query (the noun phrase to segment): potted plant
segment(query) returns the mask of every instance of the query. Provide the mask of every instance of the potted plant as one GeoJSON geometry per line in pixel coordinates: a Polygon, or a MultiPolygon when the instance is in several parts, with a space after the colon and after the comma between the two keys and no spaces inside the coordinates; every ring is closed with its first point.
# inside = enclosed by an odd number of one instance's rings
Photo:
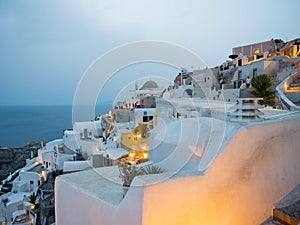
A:
{"type": "Polygon", "coordinates": [[[124,198],[135,176],[142,175],[143,175],[143,169],[137,166],[133,165],[130,164],[122,160],[118,167],[119,169],[120,174],[119,175],[123,183],[123,196],[124,198]]]}
{"type": "Polygon", "coordinates": [[[151,165],[144,168],[134,165],[132,165],[128,163],[124,160],[125,161],[121,161],[118,167],[119,169],[120,175],[119,175],[123,183],[123,198],[124,198],[133,180],[136,176],[143,175],[154,174],[163,173],[164,171],[165,170],[159,167],[160,166],[151,165]]]}
{"type": "Polygon", "coordinates": [[[144,173],[142,173],[146,175],[153,174],[159,174],[165,172],[165,170],[160,167],[156,165],[150,165],[148,166],[147,166],[143,169],[144,173]]]}

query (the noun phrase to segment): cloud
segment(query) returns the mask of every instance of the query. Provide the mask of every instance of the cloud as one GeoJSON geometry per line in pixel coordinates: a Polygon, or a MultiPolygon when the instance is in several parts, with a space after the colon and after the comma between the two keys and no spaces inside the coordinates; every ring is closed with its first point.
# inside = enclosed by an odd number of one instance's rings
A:
{"type": "Polygon", "coordinates": [[[235,46],[277,38],[290,39],[299,37],[297,18],[300,2],[296,0],[289,0],[287,4],[275,3],[271,0],[262,1],[254,0],[242,6],[238,0],[221,1],[217,0],[203,1],[191,0],[181,1],[163,0],[126,0],[65,0],[41,1],[31,0],[23,1],[11,0],[9,1],[0,1],[0,58],[1,62],[0,73],[2,80],[0,94],[8,97],[0,99],[0,105],[3,101],[8,102],[33,101],[37,100],[23,94],[23,99],[9,95],[12,90],[17,90],[23,93],[29,92],[28,96],[35,96],[31,90],[37,89],[54,101],[70,102],[78,81],[87,67],[97,58],[113,48],[130,42],[146,40],[159,40],[176,43],[197,53],[211,68],[223,62],[231,52],[231,48],[235,46]],[[64,84],[64,90],[55,83],[64,84]],[[23,87],[25,83],[29,83],[27,88],[23,87]]]}

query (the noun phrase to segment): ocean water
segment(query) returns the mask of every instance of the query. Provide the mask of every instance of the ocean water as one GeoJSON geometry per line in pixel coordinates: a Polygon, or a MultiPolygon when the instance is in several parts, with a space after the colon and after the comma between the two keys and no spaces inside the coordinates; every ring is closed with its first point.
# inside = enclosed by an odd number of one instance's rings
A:
{"type": "MultiPolygon", "coordinates": [[[[21,147],[32,141],[40,141],[44,140],[47,142],[58,138],[62,138],[64,129],[72,129],[72,105],[49,105],[47,106],[0,106],[0,146],[5,147],[21,147]]],[[[95,115],[102,115],[108,112],[112,108],[112,103],[105,103],[96,106],[95,115]]]]}

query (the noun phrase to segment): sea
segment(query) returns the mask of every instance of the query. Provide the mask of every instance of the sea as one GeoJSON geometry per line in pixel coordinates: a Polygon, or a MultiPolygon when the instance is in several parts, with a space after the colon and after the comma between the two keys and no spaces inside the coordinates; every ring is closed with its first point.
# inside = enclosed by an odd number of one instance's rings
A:
{"type": "MultiPolygon", "coordinates": [[[[36,105],[32,106],[26,105],[20,106],[0,106],[0,147],[22,147],[31,142],[39,141],[37,142],[45,141],[47,142],[55,139],[62,138],[64,130],[68,129],[72,129],[72,105],[36,105]]],[[[109,112],[112,107],[112,103],[102,103],[95,106],[95,115],[102,115],[109,112]]]]}

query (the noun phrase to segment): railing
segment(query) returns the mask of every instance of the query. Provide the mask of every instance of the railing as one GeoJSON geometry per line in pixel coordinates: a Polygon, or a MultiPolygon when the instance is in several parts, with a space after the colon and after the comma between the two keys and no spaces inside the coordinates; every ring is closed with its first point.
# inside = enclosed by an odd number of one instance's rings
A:
{"type": "Polygon", "coordinates": [[[56,145],[58,146],[62,144],[63,144],[63,139],[58,139],[54,140],[50,142],[49,141],[46,145],[46,150],[50,151],[54,151],[53,150],[56,145]]]}
{"type": "Polygon", "coordinates": [[[299,76],[300,72],[297,72],[289,76],[285,79],[276,87],[276,91],[277,91],[280,97],[280,98],[286,107],[291,111],[300,111],[300,106],[295,105],[285,94],[286,91],[288,86],[293,82],[296,76],[299,76]]]}

